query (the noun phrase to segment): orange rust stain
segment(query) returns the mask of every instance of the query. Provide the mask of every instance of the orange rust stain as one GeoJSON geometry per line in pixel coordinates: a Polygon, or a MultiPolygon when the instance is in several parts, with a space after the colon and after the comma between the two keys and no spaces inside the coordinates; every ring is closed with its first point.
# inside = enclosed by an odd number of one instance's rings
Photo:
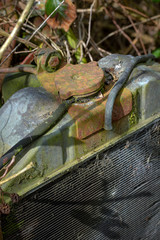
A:
{"type": "Polygon", "coordinates": [[[41,84],[43,88],[47,89],[46,90],[54,95],[58,95],[58,92],[56,88],[54,80],[55,78],[55,74],[56,74],[55,72],[51,73],[45,72],[41,72],[43,73],[39,73],[37,76],[37,77],[41,84]]]}
{"type": "MultiPolygon", "coordinates": [[[[83,139],[100,130],[103,129],[104,124],[105,108],[108,96],[108,95],[110,91],[109,89],[104,95],[104,97],[99,99],[93,100],[87,103],[77,103],[72,105],[68,111],[72,118],[75,119],[76,125],[76,134],[78,139],[83,139]]],[[[132,94],[129,89],[124,88],[118,95],[115,101],[112,118],[113,121],[116,121],[120,119],[130,113],[132,109],[132,94]]]]}
{"type": "Polygon", "coordinates": [[[76,65],[68,64],[64,67],[56,72],[55,79],[55,83],[56,87],[59,92],[61,99],[66,99],[72,96],[76,96],[88,94],[92,94],[92,93],[97,91],[103,85],[104,81],[104,73],[102,69],[101,69],[97,66],[97,62],[89,62],[91,63],[83,64],[78,64],[76,65]]]}

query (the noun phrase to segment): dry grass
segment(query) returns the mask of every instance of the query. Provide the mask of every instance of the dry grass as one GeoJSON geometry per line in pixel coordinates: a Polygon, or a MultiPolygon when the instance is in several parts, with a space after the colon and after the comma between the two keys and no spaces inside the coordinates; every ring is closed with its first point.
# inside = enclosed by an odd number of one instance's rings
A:
{"type": "MultiPolygon", "coordinates": [[[[18,64],[23,61],[29,52],[33,52],[43,45],[43,47],[50,47],[55,49],[61,49],[69,62],[77,63],[84,57],[89,61],[97,60],[111,53],[115,53],[139,55],[150,53],[159,47],[160,29],[160,16],[159,11],[160,3],[155,3],[151,1],[144,1],[142,0],[138,2],[129,0],[123,1],[113,0],[115,1],[95,0],[84,0],[80,1],[76,0],[75,3],[77,10],[77,18],[74,22],[71,27],[75,35],[74,43],[77,46],[73,48],[69,42],[64,31],[60,30],[54,30],[48,26],[44,27],[45,15],[37,11],[36,6],[33,7],[25,22],[22,26],[19,36],[16,37],[16,49],[14,46],[12,49],[7,55],[7,57],[14,53],[14,61],[12,61],[12,66],[18,64]],[[77,49],[79,50],[80,57],[79,61],[75,57],[77,49]],[[40,16],[37,18],[32,16],[33,12],[40,16]]],[[[16,24],[18,20],[17,20],[25,6],[26,2],[22,0],[20,1],[3,0],[0,6],[0,28],[5,31],[11,31],[16,24]],[[18,15],[17,19],[12,17],[16,14],[18,15]],[[7,25],[11,26],[6,30],[7,25]],[[12,11],[10,6],[12,2],[12,11]]],[[[6,41],[6,36],[0,31],[0,45],[6,41]]],[[[6,55],[1,62],[1,67],[4,66],[4,60],[6,60],[6,55]]],[[[11,67],[10,62],[7,67],[11,67]]]]}

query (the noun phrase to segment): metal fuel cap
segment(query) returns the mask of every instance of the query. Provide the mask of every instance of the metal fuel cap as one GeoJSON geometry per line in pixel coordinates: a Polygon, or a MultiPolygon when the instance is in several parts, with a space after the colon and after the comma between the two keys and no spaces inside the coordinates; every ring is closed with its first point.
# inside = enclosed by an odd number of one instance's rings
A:
{"type": "Polygon", "coordinates": [[[90,96],[94,94],[100,90],[104,83],[104,74],[103,70],[99,67],[97,66],[97,62],[89,62],[91,63],[83,64],[78,64],[76,65],[68,64],[63,67],[56,72],[54,81],[55,83],[56,88],[59,93],[61,99],[67,99],[73,96],[75,97],[77,96],[79,97],[90,96]]]}

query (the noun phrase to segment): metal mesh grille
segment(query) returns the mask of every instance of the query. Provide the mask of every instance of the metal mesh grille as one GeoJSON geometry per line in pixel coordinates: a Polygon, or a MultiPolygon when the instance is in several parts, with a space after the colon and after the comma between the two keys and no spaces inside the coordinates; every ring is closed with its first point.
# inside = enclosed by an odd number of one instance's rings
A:
{"type": "Polygon", "coordinates": [[[134,134],[126,140],[121,142],[101,153],[77,169],[50,183],[24,199],[14,208],[13,213],[3,220],[4,240],[43,240],[93,240],[122,239],[126,240],[133,239],[140,240],[138,239],[158,240],[160,235],[160,215],[159,211],[160,203],[160,127],[160,121],[156,121],[146,128],[134,134]]]}

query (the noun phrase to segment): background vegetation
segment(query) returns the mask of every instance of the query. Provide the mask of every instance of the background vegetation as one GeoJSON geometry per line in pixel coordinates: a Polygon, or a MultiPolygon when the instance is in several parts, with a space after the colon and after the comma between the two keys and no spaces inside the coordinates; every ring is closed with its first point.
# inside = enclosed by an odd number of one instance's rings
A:
{"type": "MultiPolygon", "coordinates": [[[[47,16],[58,6],[62,3],[62,0],[43,0],[39,1],[33,1],[34,3],[23,23],[19,28],[13,40],[5,52],[3,53],[0,65],[1,73],[6,68],[14,67],[18,64],[34,64],[33,55],[37,49],[50,47],[51,48],[62,51],[68,62],[75,63],[83,63],[94,60],[96,61],[105,56],[112,53],[139,55],[153,53],[156,57],[160,57],[160,0],[141,0],[137,1],[129,0],[74,0],[76,1],[66,0],[52,16],[49,20],[46,21],[47,16]]],[[[3,46],[9,34],[13,31],[29,0],[2,0],[0,3],[0,46],[3,46]]],[[[0,87],[3,80],[4,74],[0,74],[0,87]]]]}

